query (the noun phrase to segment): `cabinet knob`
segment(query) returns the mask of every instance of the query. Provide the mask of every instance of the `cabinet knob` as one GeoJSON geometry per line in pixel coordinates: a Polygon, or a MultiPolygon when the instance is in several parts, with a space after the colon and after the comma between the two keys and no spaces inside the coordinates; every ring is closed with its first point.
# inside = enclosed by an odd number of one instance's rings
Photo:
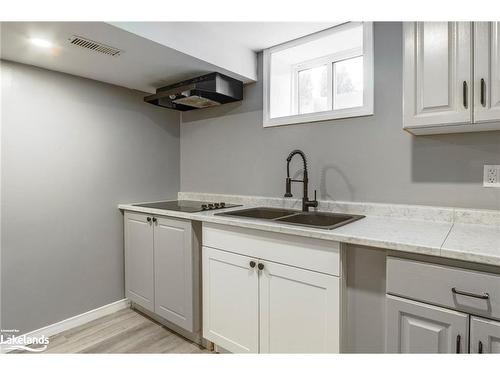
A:
{"type": "Polygon", "coordinates": [[[249,265],[250,265],[251,268],[254,268],[256,266],[256,262],[254,261],[250,261],[249,265]]]}
{"type": "Polygon", "coordinates": [[[156,223],[157,222],[157,218],[155,217],[153,217],[152,221],[153,219],[153,223],[156,223]]]}
{"type": "Polygon", "coordinates": [[[150,218],[152,217],[147,217],[147,222],[150,223],[152,219],[150,218]]]}
{"type": "Polygon", "coordinates": [[[261,270],[265,269],[264,268],[264,264],[260,263],[258,265],[258,269],[261,270]]]}

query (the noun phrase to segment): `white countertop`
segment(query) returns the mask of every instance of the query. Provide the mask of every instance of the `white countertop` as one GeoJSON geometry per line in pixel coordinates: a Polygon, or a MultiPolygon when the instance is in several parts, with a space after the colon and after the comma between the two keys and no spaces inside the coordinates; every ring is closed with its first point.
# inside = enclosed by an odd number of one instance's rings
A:
{"type": "MultiPolygon", "coordinates": [[[[453,214],[453,209],[418,206],[405,206],[391,205],[389,210],[383,205],[371,205],[369,209],[367,203],[360,212],[359,203],[355,203],[356,209],[349,207],[347,203],[321,202],[319,210],[365,214],[365,218],[332,230],[318,229],[281,223],[273,221],[214,215],[218,213],[242,209],[243,207],[230,208],[223,210],[189,213],[140,207],[129,204],[121,204],[118,208],[125,210],[227,225],[281,233],[375,247],[412,253],[424,254],[500,266],[500,212],[484,210],[485,211],[474,210],[465,214],[463,209],[457,211],[459,215],[453,214]],[[391,215],[377,216],[381,212],[391,212],[391,215]],[[454,220],[457,216],[468,218],[463,221],[454,220]],[[394,212],[403,213],[399,217],[394,212]],[[342,207],[341,211],[336,209],[342,207]]],[[[237,203],[245,203],[244,208],[263,206],[278,206],[282,201],[278,198],[266,198],[258,199],[254,197],[245,200],[231,199],[231,196],[224,196],[226,202],[237,203]]],[[[194,193],[179,193],[179,199],[219,201],[224,199],[213,199],[214,195],[206,196],[194,193]]],[[[287,207],[294,206],[287,203],[287,207]]]]}
{"type": "Polygon", "coordinates": [[[488,264],[500,265],[500,226],[496,225],[489,225],[467,224],[455,223],[441,248],[441,256],[443,257],[488,264]]]}

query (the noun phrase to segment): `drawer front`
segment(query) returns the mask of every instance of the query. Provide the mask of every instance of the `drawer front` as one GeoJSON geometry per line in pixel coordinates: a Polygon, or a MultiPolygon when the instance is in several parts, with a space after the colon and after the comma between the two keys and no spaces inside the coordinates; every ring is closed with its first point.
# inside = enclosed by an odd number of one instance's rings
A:
{"type": "Polygon", "coordinates": [[[466,312],[485,317],[500,318],[500,275],[452,267],[393,257],[387,257],[387,293],[437,305],[451,308],[455,310],[466,312]]]}
{"type": "Polygon", "coordinates": [[[260,259],[272,261],[337,276],[340,276],[340,244],[337,242],[303,237],[243,228],[234,227],[211,223],[203,223],[203,246],[224,250],[260,259]]]}

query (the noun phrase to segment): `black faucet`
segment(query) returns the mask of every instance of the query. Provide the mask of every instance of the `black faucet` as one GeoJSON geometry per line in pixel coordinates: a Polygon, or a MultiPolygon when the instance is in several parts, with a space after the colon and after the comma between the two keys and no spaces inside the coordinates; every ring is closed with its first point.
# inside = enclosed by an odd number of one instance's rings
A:
{"type": "Polygon", "coordinates": [[[302,182],[303,186],[302,211],[306,212],[309,211],[309,207],[318,207],[318,202],[316,199],[316,189],[314,195],[314,200],[309,200],[308,195],[308,174],[306,157],[303,151],[299,150],[293,150],[289,155],[286,160],[287,160],[287,169],[286,188],[286,192],[284,197],[292,197],[291,188],[291,182],[302,182]],[[290,178],[290,173],[289,169],[290,161],[292,160],[293,156],[297,154],[301,156],[303,160],[304,167],[303,172],[303,180],[295,180],[290,178]]]}

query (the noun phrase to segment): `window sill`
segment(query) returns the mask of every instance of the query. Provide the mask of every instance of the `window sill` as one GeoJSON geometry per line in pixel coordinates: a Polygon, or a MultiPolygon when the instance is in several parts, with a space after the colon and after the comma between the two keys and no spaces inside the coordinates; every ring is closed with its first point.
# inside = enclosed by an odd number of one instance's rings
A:
{"type": "Polygon", "coordinates": [[[307,114],[273,118],[272,119],[268,118],[264,115],[263,122],[263,127],[271,127],[289,125],[306,123],[348,118],[356,117],[369,116],[374,114],[373,105],[369,106],[332,111],[322,112],[307,114]]]}

